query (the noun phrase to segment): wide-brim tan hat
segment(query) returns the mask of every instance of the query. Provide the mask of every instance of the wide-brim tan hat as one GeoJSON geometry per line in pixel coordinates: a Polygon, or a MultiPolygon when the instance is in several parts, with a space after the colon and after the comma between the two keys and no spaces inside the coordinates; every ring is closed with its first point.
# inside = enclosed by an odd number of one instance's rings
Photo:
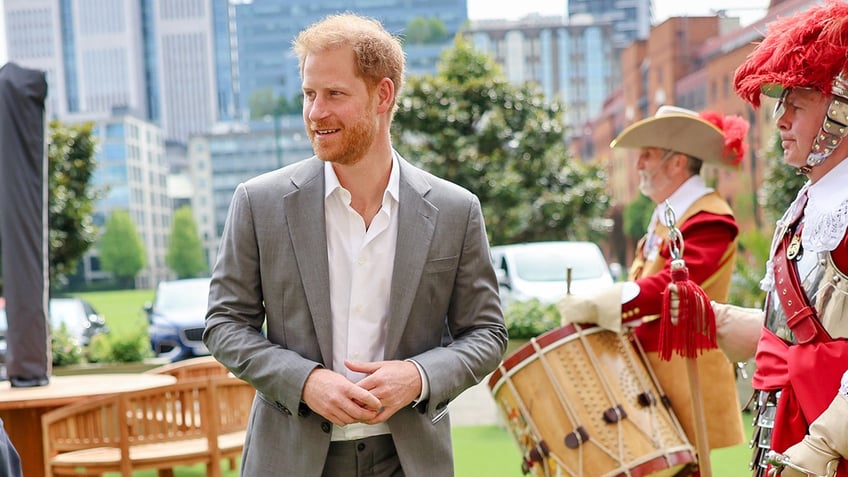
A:
{"type": "MultiPolygon", "coordinates": [[[[609,145],[614,148],[634,148],[653,147],[676,151],[699,159],[707,163],[728,167],[737,168],[744,152],[744,145],[740,144],[739,148],[728,148],[724,131],[695,112],[690,110],[673,106],[660,106],[655,116],[638,121],[623,130],[609,145]]],[[[747,121],[743,134],[747,131],[747,121]]]]}

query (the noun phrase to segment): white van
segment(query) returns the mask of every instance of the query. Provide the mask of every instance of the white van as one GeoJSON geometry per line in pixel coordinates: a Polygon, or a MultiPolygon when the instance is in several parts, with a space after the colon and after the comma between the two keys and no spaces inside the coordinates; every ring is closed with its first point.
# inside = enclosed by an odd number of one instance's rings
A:
{"type": "Polygon", "coordinates": [[[492,262],[499,280],[501,298],[505,302],[511,300],[523,301],[534,298],[544,303],[555,303],[568,291],[567,274],[571,270],[570,292],[574,294],[581,294],[611,286],[614,282],[610,268],[600,248],[595,243],[576,241],[548,241],[495,246],[491,248],[492,262]]]}

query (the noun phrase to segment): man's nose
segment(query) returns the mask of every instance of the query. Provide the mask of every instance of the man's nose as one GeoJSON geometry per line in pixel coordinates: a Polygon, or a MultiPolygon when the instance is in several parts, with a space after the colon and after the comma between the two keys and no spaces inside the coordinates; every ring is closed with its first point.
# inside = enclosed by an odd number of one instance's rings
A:
{"type": "Polygon", "coordinates": [[[307,117],[312,121],[316,121],[326,117],[327,113],[326,103],[323,99],[318,96],[316,96],[311,103],[309,107],[308,113],[307,117]]]}

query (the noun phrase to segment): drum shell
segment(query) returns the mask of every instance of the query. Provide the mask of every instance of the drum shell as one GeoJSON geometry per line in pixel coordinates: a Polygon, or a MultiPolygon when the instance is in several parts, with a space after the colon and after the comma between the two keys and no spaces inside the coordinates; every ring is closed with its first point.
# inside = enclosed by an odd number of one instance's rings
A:
{"type": "Polygon", "coordinates": [[[662,394],[644,360],[628,337],[595,327],[571,324],[553,330],[535,338],[506,358],[489,380],[489,387],[512,435],[524,456],[526,470],[539,476],[555,475],[559,469],[566,475],[583,476],[674,476],[695,465],[695,452],[672,411],[662,403],[662,394]],[[566,446],[565,437],[580,426],[586,431],[589,440],[574,448],[566,446]],[[603,415],[611,409],[619,409],[627,416],[615,422],[608,422],[603,415]],[[654,405],[640,405],[640,395],[653,397],[654,405]],[[548,452],[548,457],[539,462],[540,448],[548,452]]]}

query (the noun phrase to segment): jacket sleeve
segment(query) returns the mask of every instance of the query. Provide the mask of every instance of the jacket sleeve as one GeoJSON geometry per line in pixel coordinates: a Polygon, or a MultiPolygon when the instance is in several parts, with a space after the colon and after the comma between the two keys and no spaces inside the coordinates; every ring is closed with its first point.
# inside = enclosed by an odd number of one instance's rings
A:
{"type": "MultiPolygon", "coordinates": [[[[731,216],[700,212],[689,219],[679,227],[684,239],[683,257],[689,273],[689,279],[696,283],[701,284],[715,272],[717,262],[737,236],[739,229],[731,216]]],[[[670,253],[667,244],[660,252],[660,256],[667,261],[660,272],[634,281],[639,287],[639,294],[633,299],[623,304],[622,313],[625,322],[638,320],[646,316],[661,314],[662,296],[671,280],[670,253]]]]}

